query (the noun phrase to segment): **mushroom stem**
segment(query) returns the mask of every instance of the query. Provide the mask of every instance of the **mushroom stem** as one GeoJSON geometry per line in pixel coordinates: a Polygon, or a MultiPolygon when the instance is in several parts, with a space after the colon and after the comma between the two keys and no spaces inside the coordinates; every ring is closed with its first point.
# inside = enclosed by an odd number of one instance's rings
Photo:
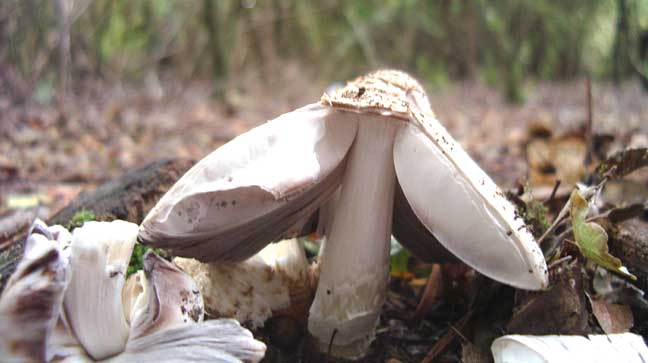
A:
{"type": "Polygon", "coordinates": [[[340,198],[334,208],[333,216],[321,257],[321,267],[320,278],[314,302],[311,306],[308,327],[320,350],[326,351],[336,330],[330,354],[346,358],[357,358],[365,355],[374,335],[384,300],[389,270],[389,255],[395,176],[392,152],[395,135],[402,122],[386,117],[364,115],[359,118],[358,133],[348,157],[340,198]]]}

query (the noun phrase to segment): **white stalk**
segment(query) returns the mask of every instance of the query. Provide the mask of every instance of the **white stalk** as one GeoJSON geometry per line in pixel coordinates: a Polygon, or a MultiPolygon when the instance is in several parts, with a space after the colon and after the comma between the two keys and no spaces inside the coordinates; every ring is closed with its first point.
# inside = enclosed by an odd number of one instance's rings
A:
{"type": "Polygon", "coordinates": [[[331,226],[322,253],[320,278],[314,302],[311,307],[308,326],[310,333],[317,339],[321,351],[326,351],[332,339],[332,355],[355,358],[365,355],[374,335],[384,300],[389,270],[389,252],[395,179],[392,151],[395,135],[402,121],[381,116],[361,115],[357,135],[348,158],[339,201],[335,204],[331,226]]]}

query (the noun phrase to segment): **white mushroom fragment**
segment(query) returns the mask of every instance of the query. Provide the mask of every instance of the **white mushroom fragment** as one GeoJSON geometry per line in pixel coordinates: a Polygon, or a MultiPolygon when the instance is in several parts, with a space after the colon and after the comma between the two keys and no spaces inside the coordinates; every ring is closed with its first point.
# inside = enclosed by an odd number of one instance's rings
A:
{"type": "Polygon", "coordinates": [[[389,241],[392,230],[404,245],[426,260],[447,259],[451,253],[485,275],[507,284],[524,289],[541,289],[547,285],[546,264],[539,248],[512,206],[491,180],[448,133],[434,116],[422,87],[404,72],[378,71],[351,82],[331,95],[324,95],[320,103],[307,106],[281,116],[238,137],[210,154],[187,172],[148,215],[140,228],[139,241],[158,247],[169,248],[177,255],[207,261],[241,261],[252,256],[270,242],[309,231],[308,219],[341,186],[340,195],[327,215],[326,242],[320,262],[320,280],[309,318],[309,330],[324,351],[331,345],[333,355],[353,358],[364,355],[373,337],[383,300],[388,274],[389,241]]]}
{"type": "Polygon", "coordinates": [[[0,356],[3,362],[42,362],[47,360],[47,342],[58,319],[65,289],[69,276],[68,261],[63,255],[61,247],[55,240],[56,239],[42,222],[38,221],[32,229],[26,242],[24,255],[7,284],[0,299],[0,356]]]}
{"type": "Polygon", "coordinates": [[[61,227],[48,227],[40,222],[30,233],[24,257],[0,299],[0,354],[3,362],[109,362],[113,363],[150,362],[178,363],[183,362],[259,362],[265,353],[265,345],[255,340],[250,332],[233,320],[223,319],[203,322],[203,302],[195,282],[177,267],[149,251],[143,258],[144,272],[135,274],[123,291],[124,276],[137,231],[137,226],[127,222],[89,222],[73,232],[69,264],[72,279],[68,282],[68,261],[61,247],[70,238],[61,227]]]}
{"type": "Polygon", "coordinates": [[[177,257],[173,261],[196,281],[204,299],[206,312],[211,316],[231,318],[255,328],[263,326],[266,320],[274,315],[289,315],[300,320],[305,320],[314,294],[314,287],[308,262],[303,248],[297,239],[290,239],[268,245],[253,257],[239,263],[230,263],[224,262],[202,263],[194,259],[177,257]]]}
{"type": "Polygon", "coordinates": [[[137,225],[125,221],[101,222],[88,222],[74,230],[71,245],[72,279],[66,292],[64,308],[69,323],[69,327],[91,357],[96,360],[106,358],[121,352],[128,338],[129,328],[125,318],[121,297],[128,265],[137,235],[137,225]]]}
{"type": "Polygon", "coordinates": [[[602,363],[614,362],[633,363],[642,363],[648,361],[648,348],[641,336],[630,333],[621,334],[580,336],[576,335],[555,335],[543,336],[521,335],[508,335],[495,339],[491,347],[495,363],[541,363],[564,362],[579,362],[602,363]]]}

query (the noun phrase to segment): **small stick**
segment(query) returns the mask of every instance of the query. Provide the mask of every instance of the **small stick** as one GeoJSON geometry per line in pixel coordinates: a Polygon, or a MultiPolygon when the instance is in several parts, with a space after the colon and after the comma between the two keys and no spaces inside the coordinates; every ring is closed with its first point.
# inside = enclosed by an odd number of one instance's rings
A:
{"type": "Polygon", "coordinates": [[[547,238],[549,234],[553,232],[562,220],[565,218],[569,211],[571,204],[571,199],[569,199],[565,204],[554,221],[549,227],[537,241],[539,245],[542,245],[542,242],[547,238]]]}
{"type": "Polygon", "coordinates": [[[472,317],[474,310],[469,310],[466,314],[453,325],[451,325],[444,335],[440,338],[421,361],[421,363],[431,363],[435,361],[437,357],[447,349],[449,345],[453,342],[459,331],[459,329],[463,329],[472,317]]]}
{"type": "MultiPolygon", "coordinates": [[[[557,228],[560,223],[567,215],[569,211],[571,204],[571,197],[565,204],[554,221],[550,226],[537,241],[540,246],[544,240],[557,228]]],[[[591,198],[596,192],[596,191],[600,190],[607,181],[607,179],[603,179],[598,185],[589,188],[584,191],[583,198],[587,199],[591,198]]]]}
{"type": "Polygon", "coordinates": [[[584,162],[586,167],[592,164],[593,158],[593,135],[592,126],[593,122],[592,117],[592,100],[591,81],[589,77],[586,80],[586,86],[587,108],[587,117],[585,133],[587,150],[586,155],[584,162]]]}
{"type": "Polygon", "coordinates": [[[556,180],[554,187],[550,195],[545,201],[545,203],[549,203],[550,202],[554,199],[558,189],[561,183],[561,180],[556,180]]]}
{"type": "Polygon", "coordinates": [[[561,263],[569,261],[573,258],[571,255],[568,255],[558,259],[550,264],[547,269],[551,269],[561,263]]]}

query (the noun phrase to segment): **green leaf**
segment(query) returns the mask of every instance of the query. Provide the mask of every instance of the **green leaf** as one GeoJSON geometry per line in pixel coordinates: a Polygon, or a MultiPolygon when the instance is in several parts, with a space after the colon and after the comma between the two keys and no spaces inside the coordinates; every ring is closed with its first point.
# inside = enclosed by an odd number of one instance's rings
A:
{"type": "Polygon", "coordinates": [[[390,274],[393,276],[399,276],[401,277],[407,275],[409,272],[409,267],[408,265],[410,254],[406,249],[402,248],[399,252],[391,255],[390,260],[390,274]]]}
{"type": "Polygon", "coordinates": [[[396,238],[392,235],[391,237],[390,244],[390,256],[394,256],[400,253],[403,249],[403,247],[396,238]]]}
{"type": "Polygon", "coordinates": [[[143,269],[143,257],[146,252],[151,249],[158,255],[164,258],[168,259],[166,254],[163,249],[153,248],[136,242],[133,249],[127,270],[127,277],[136,272],[143,269]]]}
{"type": "Polygon", "coordinates": [[[593,222],[587,222],[586,219],[588,211],[588,203],[578,191],[574,190],[571,195],[570,200],[571,204],[570,211],[572,222],[573,233],[582,254],[587,258],[607,269],[618,273],[633,280],[637,279],[635,276],[628,272],[627,268],[623,266],[621,260],[610,254],[607,243],[608,236],[605,230],[599,225],[593,222]]]}

